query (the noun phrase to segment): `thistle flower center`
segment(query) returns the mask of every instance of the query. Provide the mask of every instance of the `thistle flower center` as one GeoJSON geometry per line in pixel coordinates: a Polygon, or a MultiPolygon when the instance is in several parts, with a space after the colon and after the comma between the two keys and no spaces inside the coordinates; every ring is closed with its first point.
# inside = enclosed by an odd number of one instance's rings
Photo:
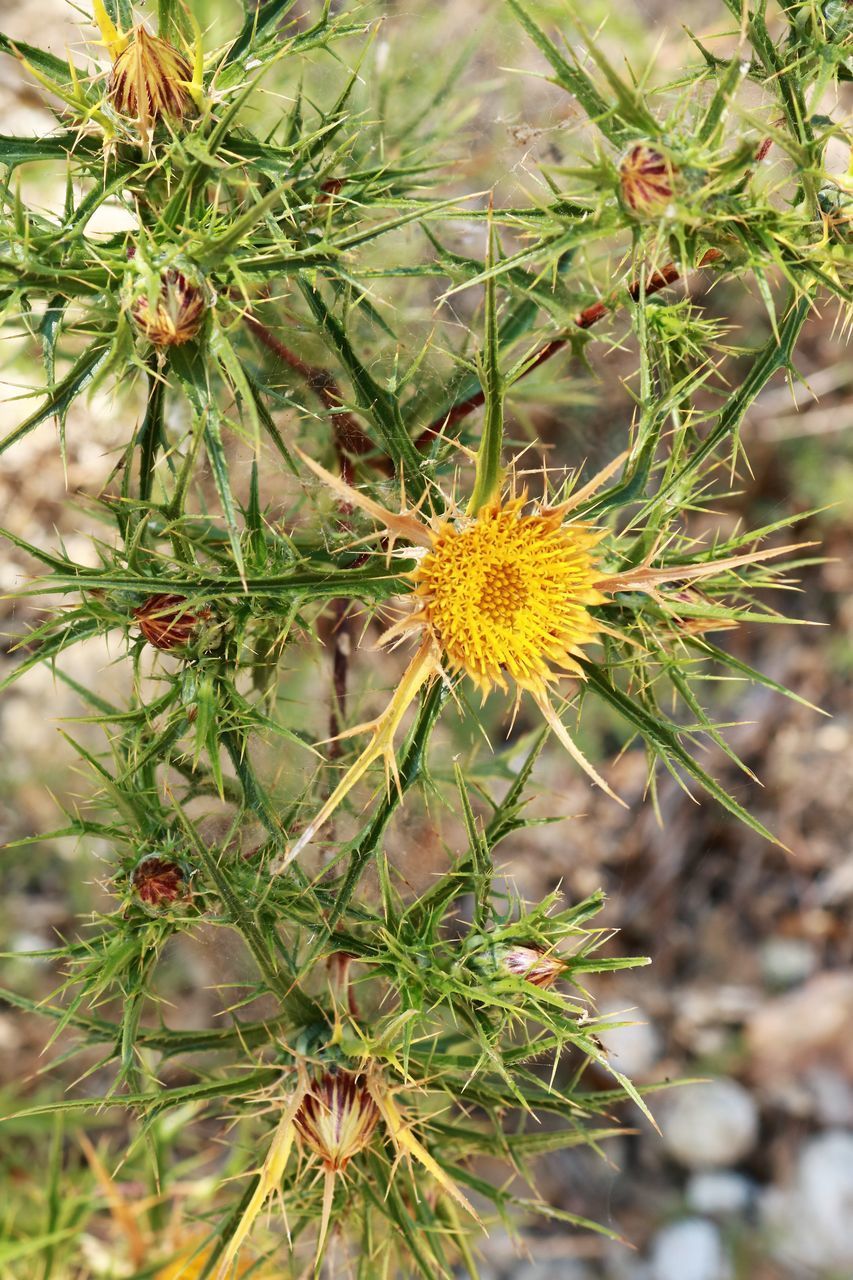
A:
{"type": "Polygon", "coordinates": [[[519,609],[523,608],[528,600],[528,594],[519,568],[513,563],[494,564],[491,576],[484,583],[477,603],[477,607],[482,617],[496,624],[507,622],[511,623],[519,609]]]}
{"type": "Polygon", "coordinates": [[[604,600],[593,584],[599,576],[591,553],[598,535],[583,525],[563,525],[558,513],[522,514],[522,498],[486,506],[472,523],[460,529],[448,523],[439,528],[432,546],[415,572],[416,592],[422,603],[422,617],[431,628],[453,667],[463,669],[486,690],[494,683],[506,685],[505,672],[523,686],[540,690],[553,674],[551,663],[562,672],[579,670],[573,656],[594,639],[597,627],[587,608],[604,600]]]}

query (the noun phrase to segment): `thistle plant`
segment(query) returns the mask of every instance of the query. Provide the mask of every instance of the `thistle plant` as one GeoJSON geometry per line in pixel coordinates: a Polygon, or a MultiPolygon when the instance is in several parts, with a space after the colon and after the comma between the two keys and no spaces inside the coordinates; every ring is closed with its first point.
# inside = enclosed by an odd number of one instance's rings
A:
{"type": "Polygon", "coordinates": [[[648,804],[662,768],[770,840],[774,837],[715,774],[709,747],[747,773],[702,698],[707,677],[775,683],[711,638],[743,624],[786,622],[781,593],[812,554],[785,532],[794,513],[745,531],[723,521],[746,460],[740,434],[749,406],[776,373],[795,377],[795,345],[813,310],[836,306],[843,327],[851,298],[851,178],[828,165],[851,141],[833,93],[852,74],[849,5],[797,3],[777,12],[727,1],[716,46],[701,42],[674,84],[639,66],[629,79],[573,8],[509,1],[507,20],[567,103],[585,113],[514,200],[460,191],[455,172],[472,111],[461,64],[412,70],[404,101],[381,32],[382,5],[249,3],[232,32],[235,7],[197,0],[132,10],[127,0],[98,0],[70,59],[0,37],[57,117],[45,138],[0,137],[4,171],[0,292],[7,333],[27,335],[44,360],[38,405],[0,444],[3,452],[52,421],[62,457],[71,408],[100,388],[128,429],[103,489],[75,499],[92,530],[93,564],[5,532],[40,568],[21,592],[50,602],[18,642],[13,681],[43,663],[80,698],[79,759],[90,780],[54,833],[110,852],[96,916],[46,954],[58,981],[45,1000],[8,990],[4,998],[53,1020],[67,1092],[18,1102],[16,1124],[56,1115],[48,1199],[23,1197],[1,1258],[12,1274],[89,1275],[81,1238],[102,1241],[98,1274],[121,1276],[477,1275],[478,1236],[499,1218],[512,1230],[532,1215],[604,1231],[551,1205],[535,1190],[535,1156],[603,1142],[650,1102],[607,1058],[587,977],[639,964],[596,919],[604,899],[525,901],[497,871],[502,856],[537,857],[537,759],[552,749],[616,800],[599,727],[606,720],[648,758],[648,804]],[[176,1029],[164,1015],[160,972],[181,936],[213,938],[235,967],[214,1026],[176,1029]],[[594,340],[631,350],[637,373],[594,467],[574,444],[572,382],[594,340]],[[743,281],[764,301],[768,334],[755,349],[731,345],[724,298],[743,281]],[[107,687],[84,687],[63,668],[68,649],[108,635],[116,658],[107,687]],[[527,409],[557,399],[561,441],[547,450],[527,409]],[[65,198],[54,214],[23,194],[20,169],[65,198]],[[73,1198],[62,1196],[72,1154],[86,1154],[73,1198]],[[102,210],[121,211],[127,230],[98,230],[102,210]],[[480,255],[452,246],[461,226],[480,255]]]}

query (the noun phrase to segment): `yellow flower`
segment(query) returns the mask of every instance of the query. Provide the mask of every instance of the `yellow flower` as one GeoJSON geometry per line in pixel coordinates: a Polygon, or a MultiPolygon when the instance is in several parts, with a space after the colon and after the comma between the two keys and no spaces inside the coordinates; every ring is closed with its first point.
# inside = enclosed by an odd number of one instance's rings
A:
{"type": "Polygon", "coordinates": [[[152,306],[147,293],[141,292],[131,304],[131,314],[136,327],[153,345],[161,348],[182,345],[191,340],[198,334],[204,321],[207,304],[203,288],[189,280],[183,272],[171,268],[162,273],[159,295],[152,306]]]}
{"type": "Polygon", "coordinates": [[[557,670],[581,674],[576,658],[599,630],[588,608],[607,600],[594,585],[601,576],[592,553],[602,534],[581,524],[564,525],[559,511],[524,513],[525,497],[493,502],[482,509],[475,519],[459,528],[452,520],[440,524],[431,546],[412,576],[421,610],[409,621],[433,632],[451,670],[464,671],[486,694],[494,684],[506,689],[508,675],[519,687],[541,692],[557,670]]]}
{"type": "Polygon", "coordinates": [[[368,731],[372,738],[300,837],[272,869],[280,873],[310,843],[348,793],[379,758],[384,761],[387,778],[396,777],[394,738],[406,711],[423,686],[435,679],[467,675],[486,696],[495,685],[505,691],[514,682],[516,707],[524,690],[529,692],[562,745],[597,784],[618,799],[575,744],[550,701],[550,689],[562,676],[584,677],[579,659],[605,628],[589,611],[624,590],[656,596],[661,584],[699,580],[791,550],[788,546],[690,565],[655,569],[647,563],[620,575],[604,572],[594,552],[604,533],[571,516],[626,460],[623,454],[560,505],[532,504],[529,511],[526,493],[494,497],[472,515],[453,510],[450,518],[423,519],[413,510],[391,512],[298,451],[303,463],[351,507],[359,507],[383,525],[392,543],[402,537],[413,545],[407,553],[418,562],[409,576],[416,608],[402,617],[379,640],[380,646],[417,634],[421,643],[384,712],[375,720],[347,730],[341,738],[368,731]]]}
{"type": "Polygon", "coordinates": [[[379,1118],[379,1112],[363,1081],[349,1072],[327,1072],[311,1086],[294,1117],[294,1124],[300,1137],[312,1152],[319,1157],[325,1169],[332,1173],[343,1172],[351,1159],[369,1145],[379,1118]]]}
{"type": "MultiPolygon", "coordinates": [[[[212,1252],[212,1247],[199,1250],[197,1247],[190,1247],[155,1273],[154,1280],[199,1280],[205,1274],[210,1256],[212,1252]]],[[[237,1265],[237,1270],[230,1273],[234,1280],[245,1275],[252,1267],[252,1260],[248,1259],[237,1265]]],[[[262,1273],[255,1268],[251,1272],[258,1280],[262,1280],[262,1273]]]]}

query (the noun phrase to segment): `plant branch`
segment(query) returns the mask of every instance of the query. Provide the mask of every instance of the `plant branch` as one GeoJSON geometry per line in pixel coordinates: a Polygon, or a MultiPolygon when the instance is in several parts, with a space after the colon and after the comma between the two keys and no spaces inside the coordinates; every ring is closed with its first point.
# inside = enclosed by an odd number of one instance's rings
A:
{"type": "MultiPolygon", "coordinates": [[[[335,381],[327,371],[307,363],[286,347],[254,313],[249,312],[246,316],[248,326],[263,345],[289,367],[303,378],[330,414],[335,438],[336,451],[341,459],[345,473],[350,471],[349,457],[375,453],[376,447],[350,412],[342,409],[343,398],[335,381]]],[[[385,470],[385,460],[377,460],[374,464],[385,470]]],[[[346,473],[344,477],[349,482],[352,477],[346,473]]]]}
{"type": "MultiPolygon", "coordinates": [[[[526,376],[564,349],[570,343],[575,331],[589,329],[616,308],[617,300],[605,301],[601,300],[588,307],[575,318],[572,329],[548,342],[534,355],[521,376],[526,376]]],[[[419,450],[426,448],[432,439],[485,403],[485,394],[483,388],[453,407],[444,415],[422,431],[414,442],[419,450]]],[[[632,300],[638,300],[642,290],[648,297],[679,281],[680,273],[674,263],[670,262],[650,276],[643,287],[641,280],[634,280],[627,289],[632,300]]],[[[709,266],[723,256],[721,250],[710,248],[703,256],[697,269],[709,266]]]]}

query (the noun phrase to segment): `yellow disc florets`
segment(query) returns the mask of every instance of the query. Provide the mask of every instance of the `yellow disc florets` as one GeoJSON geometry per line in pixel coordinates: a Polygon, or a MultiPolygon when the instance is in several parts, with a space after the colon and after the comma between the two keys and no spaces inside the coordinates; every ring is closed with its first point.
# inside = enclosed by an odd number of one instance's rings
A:
{"type": "Polygon", "coordinates": [[[520,686],[540,691],[557,672],[578,672],[577,656],[596,636],[598,628],[588,609],[606,599],[594,586],[601,575],[591,554],[601,535],[581,524],[563,524],[559,510],[523,514],[524,498],[514,498],[504,503],[492,502],[462,528],[447,522],[437,530],[432,547],[415,570],[416,592],[422,605],[418,618],[431,630],[453,668],[464,670],[485,692],[495,683],[506,688],[507,674],[520,686]]]}

